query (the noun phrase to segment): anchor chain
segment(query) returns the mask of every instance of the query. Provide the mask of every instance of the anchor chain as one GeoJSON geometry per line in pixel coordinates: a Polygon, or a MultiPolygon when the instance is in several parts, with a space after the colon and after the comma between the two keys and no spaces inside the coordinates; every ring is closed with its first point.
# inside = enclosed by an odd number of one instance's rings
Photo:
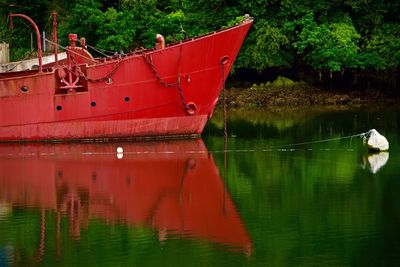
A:
{"type": "Polygon", "coordinates": [[[167,88],[171,88],[176,87],[178,88],[179,95],[182,105],[186,112],[189,112],[191,108],[188,105],[185,100],[182,89],[180,79],[180,73],[178,73],[178,77],[176,81],[171,83],[169,83],[163,80],[160,76],[154,64],[153,64],[151,56],[149,57],[148,58],[144,52],[142,55],[145,61],[149,66],[158,82],[163,86],[167,88]]]}
{"type": "Polygon", "coordinates": [[[107,74],[100,78],[94,79],[87,77],[83,72],[74,59],[74,57],[71,57],[73,64],[74,62],[75,68],[75,69],[77,73],[73,72],[74,74],[79,76],[90,82],[95,83],[102,81],[108,81],[109,78],[115,73],[119,66],[122,61],[123,61],[122,58],[118,58],[117,62],[114,65],[111,71],[107,73],[107,74]]]}
{"type": "MultiPolygon", "coordinates": [[[[179,95],[180,101],[185,111],[192,115],[194,114],[196,107],[194,103],[187,104],[184,97],[183,92],[181,84],[181,76],[179,72],[176,81],[171,83],[164,81],[160,76],[154,64],[153,64],[151,56],[147,57],[145,53],[141,53],[145,61],[149,66],[158,82],[164,87],[169,88],[177,87],[179,95]]],[[[76,76],[81,77],[87,81],[94,83],[102,81],[107,81],[117,70],[120,64],[124,60],[120,57],[113,67],[112,70],[102,77],[95,79],[89,78],[81,69],[72,55],[71,59],[74,66],[74,70],[68,70],[76,76]]]]}

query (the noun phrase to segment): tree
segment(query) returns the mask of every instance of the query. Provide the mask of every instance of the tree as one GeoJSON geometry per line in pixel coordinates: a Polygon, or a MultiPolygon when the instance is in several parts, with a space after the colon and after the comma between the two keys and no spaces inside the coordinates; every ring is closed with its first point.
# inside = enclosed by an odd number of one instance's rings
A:
{"type": "Polygon", "coordinates": [[[358,43],[360,36],[356,31],[353,25],[342,23],[332,23],[330,24],[314,25],[310,28],[304,28],[299,37],[299,41],[294,44],[303,55],[306,60],[313,68],[318,70],[341,71],[347,68],[355,68],[359,65],[355,61],[359,50],[358,43]]]}
{"type": "Polygon", "coordinates": [[[241,53],[238,58],[237,67],[246,67],[251,66],[260,71],[270,67],[283,66],[289,66],[291,58],[286,49],[285,48],[289,41],[279,28],[271,26],[267,21],[264,20],[259,22],[254,26],[255,30],[249,34],[241,53]]]}
{"type": "Polygon", "coordinates": [[[373,34],[372,32],[371,38],[367,40],[366,45],[364,49],[365,53],[371,54],[375,54],[377,59],[375,60],[379,60],[380,65],[376,64],[380,67],[371,66],[378,70],[383,70],[387,69],[391,70],[399,68],[400,60],[400,24],[391,23],[383,25],[377,29],[373,34]]]}
{"type": "Polygon", "coordinates": [[[163,34],[169,43],[207,33],[237,22],[237,18],[247,13],[254,17],[254,23],[242,47],[235,64],[235,68],[245,68],[260,71],[273,67],[284,68],[308,67],[317,70],[334,72],[346,70],[361,71],[395,71],[399,69],[400,45],[397,37],[400,35],[400,5],[398,1],[372,0],[236,0],[229,1],[215,0],[192,1],[188,0],[121,0],[117,1],[103,0],[41,0],[33,2],[26,0],[0,0],[3,27],[0,33],[3,39],[11,43],[13,60],[30,51],[30,32],[21,21],[15,21],[17,28],[11,35],[5,27],[5,19],[9,11],[24,13],[32,17],[38,24],[41,30],[49,30],[49,18],[52,8],[59,12],[59,34],[62,45],[68,45],[67,35],[71,32],[87,38],[87,42],[102,49],[116,51],[133,49],[137,47],[153,48],[157,32],[163,34]]]}

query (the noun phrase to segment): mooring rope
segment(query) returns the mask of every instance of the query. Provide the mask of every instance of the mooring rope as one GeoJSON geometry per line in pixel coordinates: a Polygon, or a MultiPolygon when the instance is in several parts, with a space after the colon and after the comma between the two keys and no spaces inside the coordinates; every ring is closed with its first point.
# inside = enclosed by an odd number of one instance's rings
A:
{"type": "MultiPolygon", "coordinates": [[[[220,150],[210,151],[209,152],[217,153],[234,152],[254,152],[261,151],[265,152],[276,151],[294,151],[297,149],[291,148],[285,149],[288,147],[293,147],[297,146],[314,144],[319,143],[342,140],[347,139],[351,139],[356,137],[367,138],[371,131],[371,130],[368,131],[363,133],[352,135],[334,138],[325,139],[321,140],[308,141],[306,142],[296,143],[286,144],[278,146],[265,147],[260,149],[237,149],[229,150],[225,147],[224,146],[224,150],[220,150]]],[[[346,149],[347,151],[350,149],[346,149]]]]}
{"type": "MultiPolygon", "coordinates": [[[[69,49],[68,48],[61,45],[57,43],[54,43],[53,41],[46,38],[43,38],[41,35],[41,39],[43,39],[53,45],[55,45],[60,48],[66,51],[68,51],[81,57],[87,59],[91,61],[95,61],[94,60],[88,57],[86,57],[69,49]]],[[[30,30],[34,33],[36,32],[28,25],[28,24],[23,21],[21,22],[30,30]]]]}
{"type": "MultiPolygon", "coordinates": [[[[292,152],[297,150],[293,148],[284,149],[287,147],[291,147],[296,146],[313,144],[340,140],[349,139],[356,137],[366,138],[370,134],[372,130],[366,131],[368,132],[353,135],[334,138],[297,143],[288,144],[280,146],[249,149],[227,149],[227,139],[228,138],[224,137],[224,146],[223,150],[201,150],[179,151],[150,151],[136,152],[124,151],[123,154],[128,155],[158,154],[197,154],[220,153],[224,153],[224,167],[226,163],[227,165],[228,157],[227,153],[237,153],[260,152],[270,152],[274,151],[283,152],[292,152]]],[[[23,155],[26,156],[53,156],[57,153],[33,153],[31,154],[8,154],[7,156],[23,155]]],[[[116,154],[113,152],[83,152],[82,155],[111,155],[116,154]]],[[[322,150],[332,151],[332,149],[319,149],[322,150]]],[[[345,149],[345,151],[354,151],[351,149],[345,149]]]]}
{"type": "Polygon", "coordinates": [[[96,52],[100,54],[105,57],[111,56],[115,54],[115,50],[114,52],[103,49],[98,48],[94,46],[92,46],[86,43],[86,46],[90,48],[96,52]],[[104,53],[108,53],[108,55],[106,54],[104,53]]]}
{"type": "MultiPolygon", "coordinates": [[[[192,154],[215,153],[224,153],[224,162],[227,162],[227,153],[232,153],[232,152],[236,153],[259,152],[257,151],[265,152],[278,151],[283,152],[287,152],[287,151],[291,152],[297,150],[293,148],[284,149],[287,147],[291,147],[295,146],[312,144],[319,143],[334,141],[346,139],[350,139],[355,137],[359,137],[363,138],[367,137],[371,130],[367,131],[368,132],[353,135],[334,138],[325,139],[299,143],[295,143],[279,146],[263,148],[245,149],[227,149],[227,138],[224,137],[224,146],[223,150],[204,150],[182,151],[177,152],[173,151],[161,151],[131,152],[123,152],[127,155],[142,154],[179,154],[177,153],[186,154],[192,154]]],[[[90,153],[90,152],[86,154],[115,154],[113,153],[90,153]]],[[[352,151],[354,150],[346,148],[345,151],[352,151]]],[[[332,151],[334,149],[319,149],[324,150],[332,151]]]]}
{"type": "MultiPolygon", "coordinates": [[[[276,146],[280,148],[287,147],[298,146],[303,145],[307,145],[311,144],[328,142],[333,141],[341,140],[346,139],[350,139],[355,137],[359,137],[363,138],[368,135],[370,131],[367,132],[353,135],[327,139],[310,141],[298,143],[294,143],[280,146],[276,146]]],[[[271,147],[274,148],[276,147],[271,147]]]]}
{"type": "Polygon", "coordinates": [[[221,71],[222,85],[223,103],[223,112],[224,134],[224,138],[227,138],[228,134],[227,129],[227,99],[226,95],[225,76],[225,69],[224,66],[226,65],[221,62],[221,71]]]}
{"type": "Polygon", "coordinates": [[[55,45],[60,48],[71,53],[86,59],[90,61],[94,62],[96,61],[92,58],[87,57],[78,53],[59,44],[53,42],[53,41],[46,38],[45,39],[46,41],[54,45],[55,45]]]}

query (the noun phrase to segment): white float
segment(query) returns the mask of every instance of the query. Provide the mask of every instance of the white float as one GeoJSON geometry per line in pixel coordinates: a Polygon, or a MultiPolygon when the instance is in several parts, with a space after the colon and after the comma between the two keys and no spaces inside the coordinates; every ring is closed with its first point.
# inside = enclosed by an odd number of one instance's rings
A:
{"type": "Polygon", "coordinates": [[[364,135],[363,140],[364,144],[366,144],[367,145],[369,149],[379,151],[388,151],[389,149],[389,144],[388,140],[375,129],[372,129],[364,135]]]}

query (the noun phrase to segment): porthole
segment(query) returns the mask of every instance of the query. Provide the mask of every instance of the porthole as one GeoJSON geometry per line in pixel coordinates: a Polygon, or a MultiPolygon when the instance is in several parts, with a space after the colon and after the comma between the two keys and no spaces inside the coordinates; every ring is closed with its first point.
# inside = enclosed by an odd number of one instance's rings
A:
{"type": "Polygon", "coordinates": [[[62,106],[58,105],[56,106],[56,110],[61,111],[62,110],[62,106]]]}
{"type": "Polygon", "coordinates": [[[93,107],[97,106],[96,105],[96,102],[92,101],[90,105],[93,107]]]}
{"type": "Polygon", "coordinates": [[[22,87],[21,85],[20,91],[23,93],[27,93],[29,91],[29,87],[25,85],[23,85],[22,87]]]}
{"type": "Polygon", "coordinates": [[[130,100],[130,96],[129,98],[128,96],[124,98],[125,103],[126,102],[129,102],[130,100]]]}

